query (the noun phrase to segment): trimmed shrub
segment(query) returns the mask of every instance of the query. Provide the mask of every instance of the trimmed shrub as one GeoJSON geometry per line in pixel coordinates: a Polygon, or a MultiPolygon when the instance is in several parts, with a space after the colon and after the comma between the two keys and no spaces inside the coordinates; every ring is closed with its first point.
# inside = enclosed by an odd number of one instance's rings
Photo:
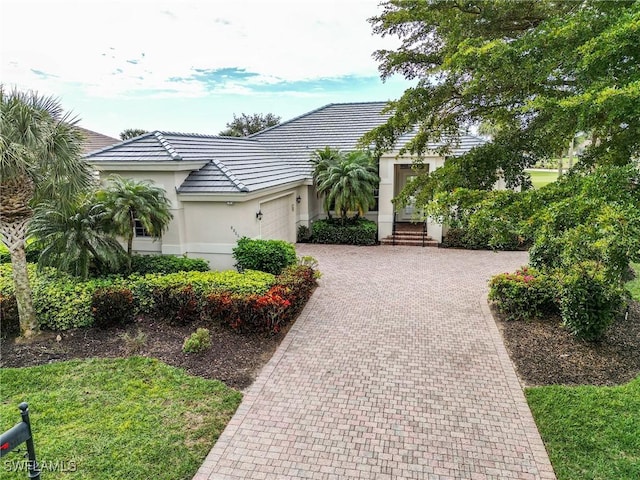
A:
{"type": "Polygon", "coordinates": [[[553,313],[557,313],[558,309],[555,299],[556,288],[554,279],[531,268],[525,266],[513,273],[505,273],[494,276],[490,281],[489,299],[494,302],[499,311],[506,314],[509,320],[529,320],[553,313]]]}
{"type": "Polygon", "coordinates": [[[105,329],[130,323],[134,321],[134,300],[132,291],[128,288],[116,287],[106,287],[96,289],[92,296],[91,309],[94,319],[94,326],[105,329]]]}
{"type": "Polygon", "coordinates": [[[342,219],[334,219],[332,218],[315,221],[312,226],[312,236],[311,240],[313,243],[328,244],[370,245],[375,245],[378,243],[377,238],[377,226],[375,222],[359,217],[348,219],[343,225],[342,219]]]}
{"type": "Polygon", "coordinates": [[[197,295],[194,289],[190,284],[184,286],[157,288],[153,290],[153,299],[155,307],[155,316],[168,322],[173,325],[187,325],[199,319],[202,311],[201,296],[197,295]]]}
{"type": "Polygon", "coordinates": [[[299,225],[297,231],[297,242],[300,243],[306,243],[310,241],[311,239],[311,230],[305,225],[299,225]]]}
{"type": "Polygon", "coordinates": [[[181,257],[170,255],[134,255],[132,258],[131,273],[142,275],[155,273],[156,274],[164,274],[175,273],[185,271],[194,271],[205,272],[210,270],[207,260],[199,258],[193,258],[181,257]]]}
{"type": "MultiPolygon", "coordinates": [[[[177,301],[178,293],[167,293],[168,291],[175,290],[190,286],[195,296],[200,299],[204,299],[209,293],[216,291],[228,291],[240,294],[260,294],[265,292],[275,283],[275,276],[268,273],[248,270],[243,273],[232,271],[182,272],[167,275],[149,274],[143,277],[133,276],[128,278],[129,287],[133,290],[137,303],[138,313],[155,314],[158,310],[155,298],[171,296],[177,301]]],[[[174,300],[166,300],[170,302],[174,300]]]]}
{"type": "Polygon", "coordinates": [[[589,261],[574,265],[565,276],[563,275],[562,280],[560,306],[563,322],[575,336],[590,341],[595,341],[601,338],[610,324],[614,321],[624,305],[624,291],[620,286],[613,284],[607,280],[604,269],[595,262],[589,261]]]}
{"type": "Polygon", "coordinates": [[[14,295],[6,295],[0,294],[0,338],[8,338],[15,337],[20,335],[20,329],[19,316],[16,299],[14,295]]]}
{"type": "Polygon", "coordinates": [[[237,245],[233,250],[233,255],[236,262],[236,267],[239,271],[250,270],[256,270],[277,275],[283,271],[287,266],[295,264],[297,260],[295,248],[291,243],[280,240],[269,240],[251,239],[244,237],[239,240],[237,245]]]}
{"type": "Polygon", "coordinates": [[[208,349],[212,346],[211,338],[209,330],[204,328],[199,328],[187,338],[185,340],[182,349],[184,353],[198,353],[208,349]]]}
{"type": "Polygon", "coordinates": [[[262,294],[243,295],[230,292],[215,292],[207,296],[205,309],[207,317],[211,320],[239,331],[266,332],[277,333],[282,327],[292,320],[309,298],[316,283],[316,274],[311,267],[304,265],[288,267],[277,279],[277,283],[266,292],[262,294]]]}

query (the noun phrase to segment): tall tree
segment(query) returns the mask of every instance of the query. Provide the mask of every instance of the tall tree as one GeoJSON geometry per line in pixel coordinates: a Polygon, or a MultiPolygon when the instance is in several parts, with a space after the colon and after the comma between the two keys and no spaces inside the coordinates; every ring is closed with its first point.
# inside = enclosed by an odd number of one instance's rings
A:
{"type": "Polygon", "coordinates": [[[91,179],[90,169],[81,158],[83,136],[74,126],[78,120],[63,112],[58,100],[52,97],[43,97],[34,92],[21,92],[15,89],[8,91],[0,84],[0,190],[0,236],[10,252],[13,269],[13,279],[20,320],[21,335],[28,337],[36,333],[38,329],[26,267],[25,242],[29,225],[33,217],[33,208],[45,201],[53,199],[63,204],[78,193],[89,187],[91,179]]]}
{"type": "Polygon", "coordinates": [[[363,216],[375,202],[374,192],[380,182],[377,173],[377,167],[369,152],[360,150],[342,154],[336,150],[328,149],[317,151],[314,157],[317,162],[313,174],[314,181],[319,194],[324,196],[324,209],[328,214],[332,208],[344,222],[348,217],[349,212],[355,212],[363,216]]]}
{"type": "Polygon", "coordinates": [[[29,230],[42,248],[39,263],[43,265],[52,266],[84,279],[88,278],[92,265],[105,273],[117,271],[124,261],[124,250],[116,238],[108,233],[109,223],[109,213],[104,204],[99,202],[91,195],[82,197],[70,205],[59,205],[54,202],[45,202],[37,207],[29,230]]]}
{"type": "Polygon", "coordinates": [[[170,211],[171,203],[167,197],[164,189],[149,182],[130,179],[115,175],[110,177],[108,187],[97,194],[98,200],[103,202],[110,214],[110,220],[114,233],[122,236],[127,242],[128,269],[130,269],[133,250],[133,240],[135,233],[135,222],[138,221],[150,235],[157,237],[166,231],[170,222],[173,217],[170,211]]]}
{"type": "Polygon", "coordinates": [[[234,113],[232,121],[226,124],[227,128],[219,133],[219,135],[224,136],[244,137],[253,134],[280,123],[281,117],[275,115],[271,113],[263,114],[249,114],[242,113],[238,118],[234,113]]]}
{"type": "Polygon", "coordinates": [[[124,129],[120,134],[120,139],[124,141],[125,140],[129,139],[148,133],[146,130],[140,129],[124,129]]]}
{"type": "Polygon", "coordinates": [[[375,34],[399,37],[402,43],[397,51],[382,50],[375,53],[383,79],[397,73],[418,81],[416,86],[405,91],[401,98],[390,103],[391,119],[364,137],[363,144],[374,143],[378,151],[389,150],[400,136],[417,128],[417,134],[405,149],[416,154],[424,152],[428,143],[444,136],[453,144],[461,131],[474,124],[491,124],[495,131],[492,141],[463,158],[449,160],[450,170],[464,181],[470,172],[479,185],[464,185],[473,188],[492,185],[500,169],[509,185],[524,184],[527,178],[523,170],[538,160],[556,156],[566,149],[577,132],[587,132],[593,140],[583,156],[584,163],[625,164],[640,153],[640,49],[640,2],[587,0],[577,1],[533,0],[510,2],[500,0],[389,0],[383,4],[383,13],[370,19],[375,34]]]}

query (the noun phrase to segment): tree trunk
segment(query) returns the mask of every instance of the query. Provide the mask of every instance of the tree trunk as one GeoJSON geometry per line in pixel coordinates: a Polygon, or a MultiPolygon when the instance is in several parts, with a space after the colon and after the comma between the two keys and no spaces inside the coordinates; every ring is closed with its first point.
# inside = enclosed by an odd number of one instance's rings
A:
{"type": "Polygon", "coordinates": [[[34,309],[31,290],[28,276],[26,256],[23,242],[20,248],[11,251],[11,258],[13,270],[13,278],[15,294],[20,320],[21,336],[28,338],[38,333],[38,326],[34,309]]]}
{"type": "Polygon", "coordinates": [[[23,218],[10,222],[2,222],[0,230],[4,241],[10,252],[13,271],[13,278],[14,288],[20,321],[21,335],[26,338],[35,335],[38,330],[38,326],[34,309],[31,290],[28,277],[25,247],[26,230],[29,220],[28,218],[23,218]]]}

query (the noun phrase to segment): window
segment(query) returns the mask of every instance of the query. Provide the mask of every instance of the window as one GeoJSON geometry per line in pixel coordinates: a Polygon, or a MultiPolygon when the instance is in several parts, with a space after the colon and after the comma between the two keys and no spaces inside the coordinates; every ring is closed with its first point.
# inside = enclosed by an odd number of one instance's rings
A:
{"type": "Polygon", "coordinates": [[[134,222],[134,227],[135,237],[140,238],[140,237],[145,238],[151,238],[152,236],[144,227],[140,221],[141,220],[135,219],[134,222]]]}

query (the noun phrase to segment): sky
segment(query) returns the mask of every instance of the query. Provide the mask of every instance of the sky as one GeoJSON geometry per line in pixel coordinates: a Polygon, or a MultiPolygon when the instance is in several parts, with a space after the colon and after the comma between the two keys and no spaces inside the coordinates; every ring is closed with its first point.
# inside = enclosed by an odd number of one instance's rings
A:
{"type": "Polygon", "coordinates": [[[382,12],[379,0],[137,0],[116,1],[88,0],[0,0],[0,14],[3,19],[0,35],[0,82],[6,86],[56,96],[64,109],[79,117],[81,126],[114,137],[127,128],[208,134],[218,134],[236,114],[273,113],[284,121],[331,103],[390,100],[398,98],[412,84],[398,75],[382,82],[373,54],[378,48],[395,49],[399,39],[374,35],[367,19],[382,12]]]}

